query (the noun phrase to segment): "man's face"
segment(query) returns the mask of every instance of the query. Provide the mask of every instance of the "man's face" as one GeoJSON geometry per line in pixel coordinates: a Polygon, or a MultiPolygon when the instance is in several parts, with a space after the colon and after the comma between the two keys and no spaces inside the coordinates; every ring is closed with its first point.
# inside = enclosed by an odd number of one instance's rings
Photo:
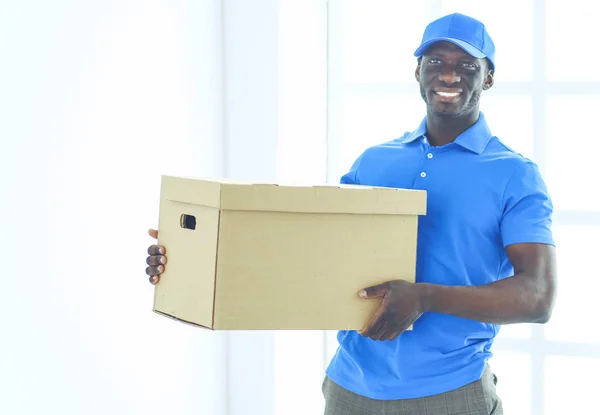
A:
{"type": "Polygon", "coordinates": [[[421,94],[428,107],[429,111],[438,115],[455,117],[469,114],[478,109],[478,105],[481,92],[490,88],[493,84],[493,73],[488,67],[488,62],[484,59],[476,59],[457,46],[448,42],[438,42],[428,49],[422,57],[415,74],[420,86],[421,94]]]}

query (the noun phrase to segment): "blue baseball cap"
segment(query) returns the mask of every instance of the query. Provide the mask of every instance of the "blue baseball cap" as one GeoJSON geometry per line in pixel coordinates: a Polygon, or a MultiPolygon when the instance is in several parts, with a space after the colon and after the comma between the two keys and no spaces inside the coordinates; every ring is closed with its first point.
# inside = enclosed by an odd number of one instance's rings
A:
{"type": "Polygon", "coordinates": [[[450,42],[460,47],[470,55],[478,59],[485,58],[489,59],[492,65],[492,69],[495,69],[495,46],[484,24],[478,20],[460,13],[455,13],[440,18],[428,24],[424,32],[421,44],[415,52],[414,55],[418,57],[422,56],[427,48],[433,44],[440,41],[445,41],[450,42]]]}

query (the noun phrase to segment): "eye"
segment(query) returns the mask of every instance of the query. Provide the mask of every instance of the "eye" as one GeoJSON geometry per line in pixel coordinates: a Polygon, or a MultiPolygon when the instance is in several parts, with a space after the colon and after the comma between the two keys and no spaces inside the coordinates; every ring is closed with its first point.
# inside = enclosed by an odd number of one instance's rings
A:
{"type": "Polygon", "coordinates": [[[460,66],[464,68],[473,70],[477,69],[477,65],[475,63],[466,61],[462,61],[461,63],[460,61],[460,66]]]}
{"type": "Polygon", "coordinates": [[[440,64],[442,63],[441,59],[437,58],[429,58],[428,61],[429,64],[440,64]]]}

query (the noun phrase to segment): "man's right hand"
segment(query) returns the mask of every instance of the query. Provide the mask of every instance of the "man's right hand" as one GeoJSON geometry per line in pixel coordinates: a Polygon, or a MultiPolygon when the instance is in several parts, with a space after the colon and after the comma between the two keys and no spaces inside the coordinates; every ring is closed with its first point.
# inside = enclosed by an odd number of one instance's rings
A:
{"type": "MultiPolygon", "coordinates": [[[[160,274],[164,272],[167,259],[165,255],[166,251],[165,247],[160,245],[151,245],[148,249],[148,255],[146,262],[148,266],[146,269],[146,273],[149,277],[150,283],[154,285],[158,283],[160,279],[160,274]]],[[[151,228],[148,232],[149,235],[155,239],[158,239],[158,231],[151,228]]]]}

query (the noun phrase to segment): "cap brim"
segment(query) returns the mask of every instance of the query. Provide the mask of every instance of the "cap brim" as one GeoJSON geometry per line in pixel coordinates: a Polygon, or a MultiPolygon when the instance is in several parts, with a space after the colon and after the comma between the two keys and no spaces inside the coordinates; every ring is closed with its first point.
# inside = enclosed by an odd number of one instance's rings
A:
{"type": "Polygon", "coordinates": [[[414,52],[414,56],[419,57],[423,55],[426,49],[430,47],[433,44],[442,41],[446,41],[454,44],[462,48],[465,52],[474,57],[479,59],[487,57],[486,55],[468,43],[458,39],[446,37],[440,37],[431,39],[424,43],[414,52]]]}

